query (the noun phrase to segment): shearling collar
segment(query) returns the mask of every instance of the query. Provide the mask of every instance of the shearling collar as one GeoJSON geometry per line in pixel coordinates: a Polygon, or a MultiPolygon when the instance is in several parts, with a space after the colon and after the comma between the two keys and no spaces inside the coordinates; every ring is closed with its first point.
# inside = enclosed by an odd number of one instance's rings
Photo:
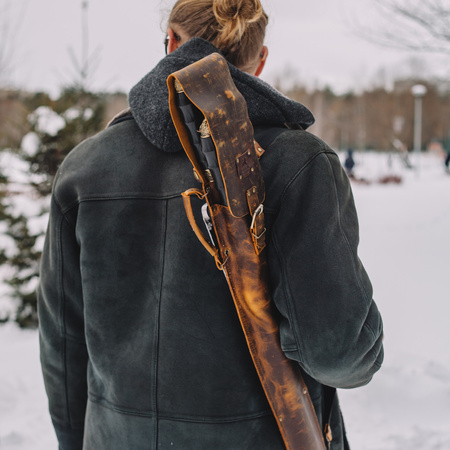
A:
{"type": "MultiPolygon", "coordinates": [[[[183,150],[171,119],[168,102],[168,89],[165,81],[170,74],[187,66],[218,50],[211,43],[199,38],[194,38],[160,61],[157,66],[132,88],[129,95],[129,102],[132,113],[139,127],[152,144],[161,149],[170,152],[183,150]]],[[[305,106],[289,99],[261,80],[244,72],[229,64],[230,71],[236,86],[246,100],[250,119],[254,126],[263,125],[280,125],[286,123],[300,123],[304,129],[314,123],[313,115],[305,106]]]]}

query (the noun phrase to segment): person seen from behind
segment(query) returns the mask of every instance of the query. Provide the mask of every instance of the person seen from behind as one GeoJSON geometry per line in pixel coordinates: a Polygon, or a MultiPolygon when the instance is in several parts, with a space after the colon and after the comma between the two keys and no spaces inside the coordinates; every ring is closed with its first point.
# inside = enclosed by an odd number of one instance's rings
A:
{"type": "Polygon", "coordinates": [[[234,82],[246,101],[257,141],[266,149],[261,162],[266,190],[264,208],[267,230],[267,254],[271,292],[280,328],[281,346],[286,356],[296,362],[306,382],[321,428],[328,422],[332,430],[331,450],[349,449],[337,395],[327,395],[331,388],[355,388],[367,384],[383,364],[382,319],[372,296],[372,285],[357,254],[359,237],[357,216],[349,182],[337,155],[326,143],[305,130],[315,122],[312,113],[303,105],[289,99],[259,79],[269,54],[264,39],[268,18],[259,0],[179,0],[174,4],[167,23],[167,55],[129,91],[130,108],[103,131],[78,145],[64,160],[55,179],[38,292],[41,360],[51,417],[61,450],[139,450],[143,449],[220,450],[282,450],[285,446],[253,365],[225,278],[189,227],[180,193],[196,185],[191,165],[180,144],[170,116],[166,80],[169,75],[216,51],[227,59],[234,82]]]}

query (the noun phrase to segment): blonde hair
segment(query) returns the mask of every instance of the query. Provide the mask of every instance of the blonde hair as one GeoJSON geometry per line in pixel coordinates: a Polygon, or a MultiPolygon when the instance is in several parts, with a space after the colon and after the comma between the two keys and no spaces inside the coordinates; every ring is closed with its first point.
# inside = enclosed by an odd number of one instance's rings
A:
{"type": "Polygon", "coordinates": [[[171,11],[168,22],[169,26],[176,24],[190,37],[200,37],[208,41],[220,50],[230,63],[244,70],[258,59],[263,46],[268,17],[262,7],[260,0],[178,0],[171,11]]]}

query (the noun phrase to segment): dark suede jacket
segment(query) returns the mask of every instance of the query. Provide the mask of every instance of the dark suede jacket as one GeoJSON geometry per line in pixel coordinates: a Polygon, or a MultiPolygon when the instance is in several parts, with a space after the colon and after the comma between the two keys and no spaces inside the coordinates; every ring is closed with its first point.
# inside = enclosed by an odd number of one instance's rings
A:
{"type": "MultiPolygon", "coordinates": [[[[54,185],[49,226],[42,260],[39,299],[41,358],[51,415],[62,450],[114,450],[174,449],[187,450],[276,450],[284,447],[251,361],[225,278],[193,233],[186,218],[180,193],[196,185],[190,163],[182,150],[169,115],[166,78],[171,73],[217,50],[202,39],[193,39],[168,56],[130,91],[130,103],[133,117],[116,124],[76,147],[61,165],[54,185]]],[[[284,130],[274,140],[259,134],[267,150],[261,161],[266,187],[265,213],[268,231],[268,257],[273,300],[279,312],[282,348],[288,357],[297,361],[304,375],[321,425],[331,419],[333,450],[347,448],[337,396],[329,409],[326,386],[348,388],[365,385],[382,364],[382,320],[372,297],[371,284],[357,255],[358,223],[350,186],[336,154],[318,138],[306,131],[284,130]]],[[[289,100],[256,78],[230,67],[235,83],[245,97],[254,126],[266,130],[287,123],[301,123],[304,129],[314,121],[306,107],[289,100]]]]}

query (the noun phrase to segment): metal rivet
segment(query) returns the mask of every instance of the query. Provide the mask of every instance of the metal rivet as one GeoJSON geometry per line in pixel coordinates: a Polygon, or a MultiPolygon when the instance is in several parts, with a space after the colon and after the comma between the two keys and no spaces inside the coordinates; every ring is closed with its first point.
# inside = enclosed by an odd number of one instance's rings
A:
{"type": "Polygon", "coordinates": [[[240,177],[241,181],[243,178],[242,174],[240,177]]]}
{"type": "Polygon", "coordinates": [[[248,192],[248,196],[252,195],[250,194],[252,193],[248,192]]]}
{"type": "Polygon", "coordinates": [[[249,149],[247,153],[249,155],[251,155],[251,153],[249,149]]]}
{"type": "Polygon", "coordinates": [[[251,172],[254,172],[254,168],[251,168],[251,172]]]}
{"type": "Polygon", "coordinates": [[[253,193],[256,193],[256,188],[253,188],[253,193]]]}
{"type": "Polygon", "coordinates": [[[258,148],[258,152],[262,152],[263,151],[259,146],[258,148]]]}
{"type": "Polygon", "coordinates": [[[307,388],[304,388],[303,390],[303,394],[305,394],[306,396],[307,392],[307,388]]]}
{"type": "Polygon", "coordinates": [[[239,163],[239,158],[237,158],[236,162],[239,163]]]}

